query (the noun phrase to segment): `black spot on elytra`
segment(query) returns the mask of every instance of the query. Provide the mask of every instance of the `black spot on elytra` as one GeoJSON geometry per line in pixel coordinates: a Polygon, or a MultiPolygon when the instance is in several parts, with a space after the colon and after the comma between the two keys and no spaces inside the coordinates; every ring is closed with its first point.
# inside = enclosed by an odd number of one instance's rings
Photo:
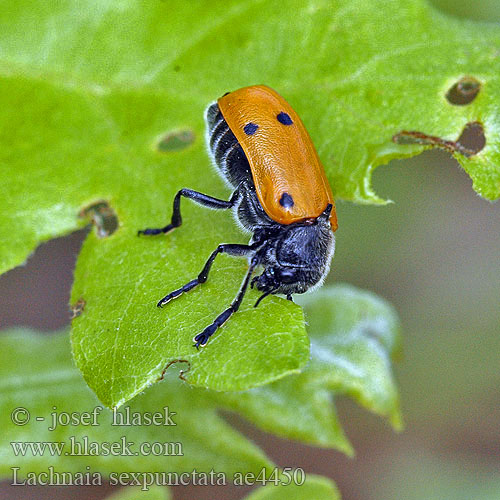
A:
{"type": "Polygon", "coordinates": [[[293,123],[292,119],[290,117],[287,113],[283,112],[280,112],[277,116],[277,120],[284,125],[292,125],[293,123]]]}
{"type": "Polygon", "coordinates": [[[259,126],[254,123],[250,122],[244,126],[244,132],[248,135],[253,135],[257,131],[258,127],[259,126]]]}
{"type": "Polygon", "coordinates": [[[285,192],[286,193],[283,193],[279,201],[280,205],[284,207],[285,208],[290,208],[294,206],[294,201],[291,195],[285,192]]]}

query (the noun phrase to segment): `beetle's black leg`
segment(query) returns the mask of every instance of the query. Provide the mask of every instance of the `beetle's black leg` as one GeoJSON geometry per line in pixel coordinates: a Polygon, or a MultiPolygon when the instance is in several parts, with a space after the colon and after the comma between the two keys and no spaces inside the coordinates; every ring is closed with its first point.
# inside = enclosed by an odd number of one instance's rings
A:
{"type": "Polygon", "coordinates": [[[214,209],[228,209],[233,207],[238,199],[239,195],[239,189],[236,189],[233,193],[229,201],[221,200],[190,189],[184,188],[177,192],[173,204],[173,212],[170,223],[164,227],[160,228],[150,228],[138,231],[138,235],[154,235],[167,233],[178,227],[182,224],[182,219],[180,209],[180,201],[182,196],[190,199],[204,206],[214,209]]]}
{"type": "Polygon", "coordinates": [[[287,294],[286,298],[288,298],[286,299],[292,302],[294,302],[293,299],[292,294],[287,294]]]}
{"type": "Polygon", "coordinates": [[[239,308],[247,289],[251,277],[258,263],[256,256],[252,260],[241,287],[235,299],[228,308],[224,311],[214,320],[212,324],[207,327],[199,334],[194,337],[193,341],[195,342],[194,347],[198,348],[206,345],[210,336],[214,334],[218,328],[222,326],[239,308]]]}
{"type": "Polygon", "coordinates": [[[233,244],[221,244],[211,254],[202,270],[197,277],[182,287],[169,293],[158,302],[157,306],[161,307],[173,299],[176,298],[182,294],[189,291],[198,285],[205,282],[207,280],[209,272],[216,257],[219,253],[226,253],[235,256],[244,256],[253,253],[260,244],[253,243],[253,245],[233,244]]]}

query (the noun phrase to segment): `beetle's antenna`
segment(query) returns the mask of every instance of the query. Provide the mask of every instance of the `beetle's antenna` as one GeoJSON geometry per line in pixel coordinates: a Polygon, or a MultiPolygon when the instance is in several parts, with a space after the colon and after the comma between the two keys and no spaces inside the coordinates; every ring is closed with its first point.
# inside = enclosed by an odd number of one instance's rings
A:
{"type": "Polygon", "coordinates": [[[259,304],[264,298],[273,293],[279,288],[277,287],[274,288],[264,293],[259,297],[254,306],[254,308],[257,308],[259,304]]]}

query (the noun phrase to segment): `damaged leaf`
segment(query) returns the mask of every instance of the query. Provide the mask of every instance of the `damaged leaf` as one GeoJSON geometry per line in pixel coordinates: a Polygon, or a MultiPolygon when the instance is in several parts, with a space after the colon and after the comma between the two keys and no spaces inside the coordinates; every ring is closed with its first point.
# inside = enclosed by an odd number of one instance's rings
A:
{"type": "Polygon", "coordinates": [[[100,214],[92,214],[97,230],[88,235],[77,265],[71,303],[85,297],[85,311],[73,320],[73,352],[88,384],[107,405],[120,405],[157,380],[166,364],[173,359],[190,359],[189,382],[218,390],[240,390],[258,386],[299,371],[307,361],[309,347],[300,308],[273,296],[254,311],[255,292],[250,293],[239,312],[200,353],[191,348],[191,339],[231,302],[245,272],[246,262],[224,256],[216,261],[209,282],[159,311],[154,305],[164,294],[194,278],[213,249],[221,242],[247,243],[248,239],[233,223],[232,217],[183,203],[184,225],[170,235],[147,239],[136,238],[137,230],[168,223],[173,197],[184,186],[227,200],[231,194],[211,168],[204,144],[203,109],[225,92],[247,85],[264,83],[278,90],[302,117],[317,148],[336,197],[362,203],[383,203],[371,187],[372,170],[392,159],[415,155],[424,149],[452,142],[460,145],[449,150],[473,179],[473,188],[490,201],[500,196],[498,90],[500,27],[446,17],[423,0],[367,2],[363,0],[258,2],[158,2],[60,2],[47,8],[47,2],[22,0],[6,4],[0,13],[3,28],[0,37],[0,163],[4,172],[0,189],[3,202],[0,220],[0,270],[21,264],[40,242],[80,228],[89,221],[78,217],[82,209],[105,201],[116,216],[114,231],[100,232],[100,214]],[[163,154],[154,146],[166,131],[191,130],[193,142],[183,149],[177,146],[163,154]],[[483,146],[475,149],[460,137],[468,124],[479,123],[485,138],[483,146]],[[392,142],[403,131],[415,132],[440,141],[406,144],[392,142]],[[446,97],[454,84],[463,92],[478,92],[468,103],[455,103],[446,97]]]}

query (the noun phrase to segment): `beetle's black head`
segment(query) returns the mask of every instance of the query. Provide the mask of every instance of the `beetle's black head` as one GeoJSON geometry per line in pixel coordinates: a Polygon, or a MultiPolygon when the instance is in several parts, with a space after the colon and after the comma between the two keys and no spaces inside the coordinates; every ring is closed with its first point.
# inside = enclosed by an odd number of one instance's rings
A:
{"type": "Polygon", "coordinates": [[[334,249],[335,240],[329,221],[329,210],[324,213],[311,223],[298,223],[280,227],[280,231],[274,236],[267,247],[262,259],[262,263],[265,268],[263,273],[252,280],[252,285],[266,294],[282,294],[289,295],[297,293],[303,293],[321,284],[328,272],[334,249]]]}

